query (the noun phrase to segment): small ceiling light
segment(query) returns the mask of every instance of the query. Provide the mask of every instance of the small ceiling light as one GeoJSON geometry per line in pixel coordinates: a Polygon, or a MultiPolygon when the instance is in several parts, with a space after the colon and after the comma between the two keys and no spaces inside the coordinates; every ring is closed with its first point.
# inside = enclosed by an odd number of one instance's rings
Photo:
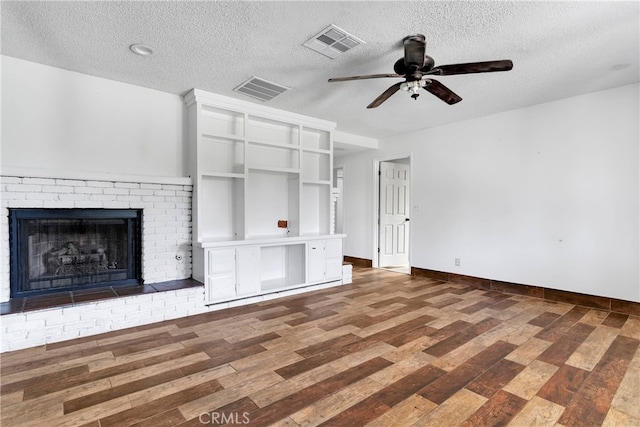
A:
{"type": "Polygon", "coordinates": [[[150,56],[154,53],[152,48],[146,45],[142,44],[133,44],[128,48],[134,53],[141,56],[150,56]]]}

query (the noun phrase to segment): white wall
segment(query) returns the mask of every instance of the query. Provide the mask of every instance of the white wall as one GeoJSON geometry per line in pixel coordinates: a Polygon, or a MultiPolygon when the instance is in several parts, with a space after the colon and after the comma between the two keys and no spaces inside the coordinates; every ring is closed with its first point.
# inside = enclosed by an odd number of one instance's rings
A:
{"type": "Polygon", "coordinates": [[[2,79],[2,101],[1,166],[7,168],[46,170],[56,175],[66,171],[156,176],[186,176],[186,153],[183,144],[183,100],[179,96],[55,68],[1,55],[2,79]]]}
{"type": "Polygon", "coordinates": [[[640,302],[639,117],[639,84],[622,87],[434,128],[382,141],[379,151],[358,153],[341,159],[345,166],[345,255],[371,259],[373,235],[373,159],[398,154],[413,154],[412,205],[420,205],[421,210],[412,212],[412,266],[640,302]],[[461,258],[461,267],[454,266],[454,258],[461,258]]]}

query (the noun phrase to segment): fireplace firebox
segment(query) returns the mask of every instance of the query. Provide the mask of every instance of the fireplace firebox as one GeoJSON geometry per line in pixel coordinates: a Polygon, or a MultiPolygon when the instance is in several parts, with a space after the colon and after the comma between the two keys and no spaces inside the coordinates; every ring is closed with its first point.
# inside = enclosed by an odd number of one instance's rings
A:
{"type": "Polygon", "coordinates": [[[141,283],[141,230],[142,212],[138,210],[100,209],[9,209],[10,238],[11,294],[12,298],[82,289],[136,284],[141,283]]]}

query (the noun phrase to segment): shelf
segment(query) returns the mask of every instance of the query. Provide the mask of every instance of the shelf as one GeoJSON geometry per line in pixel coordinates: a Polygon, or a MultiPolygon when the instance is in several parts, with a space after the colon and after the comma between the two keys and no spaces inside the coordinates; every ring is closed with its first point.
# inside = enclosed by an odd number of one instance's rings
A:
{"type": "Polygon", "coordinates": [[[300,169],[287,168],[265,167],[252,167],[248,168],[250,172],[254,172],[275,173],[288,174],[299,175],[300,173],[300,169]]]}
{"type": "Polygon", "coordinates": [[[331,156],[326,153],[317,153],[304,151],[302,154],[302,179],[310,181],[331,181],[331,156]]]}
{"type": "Polygon", "coordinates": [[[301,235],[292,235],[291,233],[285,236],[281,235],[257,236],[241,239],[230,239],[232,240],[210,238],[196,242],[196,246],[200,248],[215,248],[232,247],[253,246],[257,245],[264,246],[279,246],[303,243],[312,241],[337,238],[340,239],[347,236],[344,234],[333,234],[305,233],[301,235]]]}
{"type": "Polygon", "coordinates": [[[279,121],[260,117],[253,115],[249,115],[247,126],[247,139],[252,141],[266,144],[271,143],[285,145],[300,146],[300,126],[296,124],[279,121]]]}
{"type": "Polygon", "coordinates": [[[300,154],[298,149],[293,149],[279,146],[249,145],[247,148],[247,164],[249,168],[254,169],[272,170],[277,169],[299,170],[300,166],[300,154]]]}
{"type": "Polygon", "coordinates": [[[244,133],[245,114],[239,112],[226,109],[222,109],[207,105],[202,105],[200,115],[200,120],[198,124],[199,133],[211,135],[222,135],[236,137],[243,137],[244,133]]]}
{"type": "Polygon", "coordinates": [[[304,152],[317,153],[331,155],[331,151],[330,150],[320,149],[307,148],[303,147],[302,150],[304,152]]]}
{"type": "Polygon", "coordinates": [[[251,145],[258,145],[270,147],[282,148],[290,150],[300,150],[299,146],[282,143],[253,140],[249,140],[248,143],[251,145]]]}
{"type": "Polygon", "coordinates": [[[219,137],[207,136],[202,136],[197,152],[197,161],[199,169],[215,173],[240,173],[244,172],[245,155],[244,152],[244,141],[219,137]]]}
{"type": "Polygon", "coordinates": [[[200,174],[202,178],[233,178],[244,179],[246,174],[242,173],[236,173],[214,172],[204,171],[200,174]]]}
{"type": "Polygon", "coordinates": [[[302,186],[301,198],[300,202],[301,206],[301,213],[300,234],[330,234],[331,198],[331,186],[324,184],[313,184],[309,183],[302,186]]]}
{"type": "Polygon", "coordinates": [[[276,235],[286,235],[286,229],[278,228],[278,220],[288,220],[288,228],[291,234],[299,234],[299,199],[300,187],[299,174],[293,174],[289,171],[274,173],[274,171],[250,170],[248,175],[246,199],[246,208],[245,215],[247,223],[247,237],[254,237],[276,235]]]}
{"type": "Polygon", "coordinates": [[[331,135],[329,131],[318,129],[303,127],[302,142],[303,148],[308,149],[314,149],[330,151],[332,147],[331,146],[331,135]]]}
{"type": "Polygon", "coordinates": [[[261,281],[260,286],[261,291],[265,292],[266,291],[273,291],[290,289],[291,288],[304,285],[304,283],[292,283],[285,277],[261,281]]]}
{"type": "Polygon", "coordinates": [[[300,243],[298,244],[260,247],[260,287],[262,291],[268,290],[281,289],[305,284],[305,262],[306,244],[300,243]]]}
{"type": "Polygon", "coordinates": [[[200,137],[207,138],[216,138],[232,140],[244,140],[243,136],[241,135],[234,134],[230,133],[214,132],[203,132],[200,137]]]}
{"type": "Polygon", "coordinates": [[[319,180],[303,180],[302,183],[304,185],[325,185],[329,186],[331,185],[331,181],[319,180]]]}
{"type": "Polygon", "coordinates": [[[224,176],[202,176],[199,182],[199,187],[195,193],[197,208],[194,212],[193,222],[194,226],[194,232],[198,239],[219,240],[227,239],[231,240],[244,238],[244,177],[224,176]]]}

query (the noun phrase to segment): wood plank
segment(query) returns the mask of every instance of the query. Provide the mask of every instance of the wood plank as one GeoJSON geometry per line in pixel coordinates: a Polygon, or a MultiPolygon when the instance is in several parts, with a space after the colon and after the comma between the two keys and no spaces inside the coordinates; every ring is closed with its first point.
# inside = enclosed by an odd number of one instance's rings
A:
{"type": "Polygon", "coordinates": [[[544,312],[538,316],[534,319],[531,320],[527,323],[537,326],[545,327],[547,326],[556,320],[560,317],[561,317],[559,314],[550,312],[544,312]]]}
{"type": "Polygon", "coordinates": [[[487,398],[491,398],[494,394],[507,384],[526,367],[525,366],[506,359],[502,359],[493,366],[471,382],[465,386],[467,389],[487,398]]]}
{"type": "Polygon", "coordinates": [[[560,418],[559,423],[566,425],[574,425],[578,423],[601,424],[604,420],[614,396],[639,345],[640,341],[619,335],[613,342],[602,358],[577,392],[574,399],[568,405],[560,418]]]}
{"type": "Polygon", "coordinates": [[[64,413],[67,414],[76,411],[127,395],[137,391],[145,389],[161,383],[168,382],[184,376],[181,370],[178,368],[145,377],[146,378],[124,384],[78,398],[73,399],[63,402],[64,413]]]}
{"type": "Polygon", "coordinates": [[[610,312],[602,323],[603,326],[608,326],[614,328],[622,328],[629,317],[629,315],[625,314],[610,312]]]}
{"type": "Polygon", "coordinates": [[[524,406],[527,402],[527,400],[501,390],[496,393],[466,420],[461,426],[466,427],[506,425],[524,406]]]}
{"type": "Polygon", "coordinates": [[[544,385],[555,373],[559,369],[555,366],[538,360],[532,362],[511,381],[507,385],[503,387],[503,390],[530,401],[544,385]]]}
{"type": "Polygon", "coordinates": [[[562,365],[546,383],[541,388],[537,393],[537,395],[547,400],[562,406],[567,406],[571,401],[575,394],[589,374],[589,371],[584,370],[567,365],[562,365]]]}
{"type": "Polygon", "coordinates": [[[485,403],[487,399],[472,392],[464,388],[462,388],[443,403],[435,409],[418,420],[415,424],[416,426],[445,427],[457,426],[461,424],[485,403]]]}
{"type": "Polygon", "coordinates": [[[546,327],[537,334],[535,338],[543,339],[548,341],[555,342],[586,314],[589,312],[589,309],[582,307],[574,307],[568,312],[546,327]]]}
{"type": "Polygon", "coordinates": [[[471,358],[463,364],[439,378],[416,393],[438,404],[443,403],[459,390],[465,386],[491,367],[514,349],[515,345],[505,342],[499,341],[471,358]]]}
{"type": "Polygon", "coordinates": [[[509,425],[516,427],[521,426],[555,426],[565,407],[553,403],[537,396],[534,396],[511,421],[509,425]]]}
{"type": "Polygon", "coordinates": [[[630,363],[628,368],[617,390],[611,405],[613,410],[614,409],[621,411],[635,418],[640,419],[640,395],[640,347],[636,352],[634,357],[630,363]]]}

